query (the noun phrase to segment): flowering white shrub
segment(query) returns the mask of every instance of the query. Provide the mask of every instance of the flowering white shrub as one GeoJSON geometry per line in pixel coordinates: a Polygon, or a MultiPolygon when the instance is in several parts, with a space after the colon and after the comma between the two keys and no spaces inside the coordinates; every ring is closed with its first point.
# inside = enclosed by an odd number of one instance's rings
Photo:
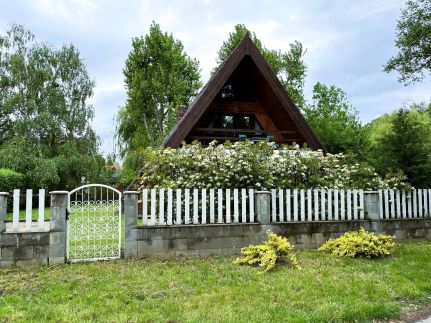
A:
{"type": "Polygon", "coordinates": [[[215,141],[207,147],[203,147],[198,143],[186,145],[179,149],[161,148],[147,148],[140,152],[139,160],[143,167],[142,175],[139,186],[149,188],[252,188],[259,189],[282,188],[360,188],[368,190],[380,188],[392,188],[407,189],[411,186],[405,182],[405,176],[400,173],[383,179],[375,173],[374,169],[366,164],[350,162],[352,158],[342,154],[325,154],[321,151],[304,150],[297,147],[287,147],[276,149],[273,143],[265,142],[255,143],[248,141],[242,141],[233,144],[227,143],[218,145],[215,141]]]}

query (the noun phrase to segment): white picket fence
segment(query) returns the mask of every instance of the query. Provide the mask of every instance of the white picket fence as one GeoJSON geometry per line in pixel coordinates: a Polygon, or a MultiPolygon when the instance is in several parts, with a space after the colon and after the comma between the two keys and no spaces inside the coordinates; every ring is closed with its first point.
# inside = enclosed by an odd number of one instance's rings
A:
{"type": "MultiPolygon", "coordinates": [[[[143,189],[141,198],[142,204],[142,225],[202,224],[233,223],[252,223],[258,220],[255,212],[254,189],[143,189]]],[[[271,189],[271,219],[272,223],[311,221],[339,221],[364,219],[364,191],[360,189],[271,189]]],[[[431,189],[421,189],[409,191],[391,190],[378,190],[380,219],[386,219],[419,218],[431,216],[431,189]]],[[[33,203],[34,198],[32,189],[25,190],[25,221],[19,218],[21,193],[20,189],[14,189],[13,194],[12,225],[8,229],[14,232],[44,229],[45,217],[45,203],[46,193],[44,189],[38,190],[37,199],[37,221],[33,221],[32,216],[33,211],[36,207],[33,203]]]]}
{"type": "Polygon", "coordinates": [[[431,189],[420,189],[408,191],[386,189],[377,191],[379,195],[380,219],[420,218],[431,216],[431,189]]]}
{"type": "MultiPolygon", "coordinates": [[[[143,225],[151,225],[236,223],[252,223],[257,220],[254,208],[254,189],[142,189],[142,217],[143,225]]],[[[328,221],[364,219],[364,195],[363,190],[312,189],[271,189],[271,222],[312,221],[328,221]]]]}
{"type": "Polygon", "coordinates": [[[20,204],[21,192],[18,188],[13,191],[12,228],[12,232],[18,232],[23,230],[21,223],[24,223],[24,231],[30,231],[34,228],[40,229],[44,229],[45,213],[45,198],[46,194],[45,189],[39,189],[38,196],[38,214],[37,223],[33,223],[32,215],[33,211],[33,189],[27,189],[25,195],[25,221],[20,221],[19,212],[20,214],[20,204]]]}
{"type": "Polygon", "coordinates": [[[271,189],[272,201],[271,206],[272,218],[272,222],[309,221],[336,221],[364,219],[364,191],[360,189],[271,189]]]}
{"type": "Polygon", "coordinates": [[[254,201],[254,189],[216,189],[183,189],[185,190],[178,189],[174,190],[170,189],[143,189],[142,194],[142,215],[144,225],[148,225],[165,224],[169,225],[176,224],[196,224],[219,223],[240,223],[255,222],[254,201]]]}

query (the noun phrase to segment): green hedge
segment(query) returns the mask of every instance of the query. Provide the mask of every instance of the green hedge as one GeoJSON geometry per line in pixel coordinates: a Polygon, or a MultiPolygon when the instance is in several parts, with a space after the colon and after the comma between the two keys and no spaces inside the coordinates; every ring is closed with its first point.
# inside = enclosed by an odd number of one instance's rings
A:
{"type": "Polygon", "coordinates": [[[25,182],[25,176],[22,174],[9,169],[4,168],[0,168],[0,191],[5,192],[10,192],[14,189],[20,188],[24,188],[25,182]]]}

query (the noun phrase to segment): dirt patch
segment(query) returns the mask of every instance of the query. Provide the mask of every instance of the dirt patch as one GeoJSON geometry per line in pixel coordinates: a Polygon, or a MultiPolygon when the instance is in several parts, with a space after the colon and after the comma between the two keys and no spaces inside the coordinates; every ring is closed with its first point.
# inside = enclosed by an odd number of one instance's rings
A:
{"type": "Polygon", "coordinates": [[[416,310],[408,310],[403,314],[402,315],[400,319],[396,320],[391,320],[388,322],[393,323],[412,323],[427,319],[431,317],[431,303],[427,303],[429,304],[420,305],[416,310]]]}

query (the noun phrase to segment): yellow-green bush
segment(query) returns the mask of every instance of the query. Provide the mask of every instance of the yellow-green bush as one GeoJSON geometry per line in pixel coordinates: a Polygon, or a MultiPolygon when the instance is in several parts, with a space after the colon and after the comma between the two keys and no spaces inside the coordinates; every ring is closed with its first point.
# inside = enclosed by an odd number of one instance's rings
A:
{"type": "Polygon", "coordinates": [[[382,234],[377,235],[366,231],[362,226],[359,231],[353,231],[344,233],[343,235],[336,239],[330,239],[317,250],[322,251],[326,251],[336,256],[355,257],[378,258],[386,256],[391,254],[395,247],[394,236],[382,234]]]}
{"type": "Polygon", "coordinates": [[[295,256],[292,252],[293,246],[289,243],[288,239],[271,232],[268,232],[268,241],[267,241],[260,245],[251,245],[241,249],[242,258],[237,258],[234,263],[241,265],[245,264],[252,265],[258,265],[264,269],[263,272],[267,272],[275,267],[277,263],[287,263],[293,267],[300,269],[300,267],[295,256]]]}

